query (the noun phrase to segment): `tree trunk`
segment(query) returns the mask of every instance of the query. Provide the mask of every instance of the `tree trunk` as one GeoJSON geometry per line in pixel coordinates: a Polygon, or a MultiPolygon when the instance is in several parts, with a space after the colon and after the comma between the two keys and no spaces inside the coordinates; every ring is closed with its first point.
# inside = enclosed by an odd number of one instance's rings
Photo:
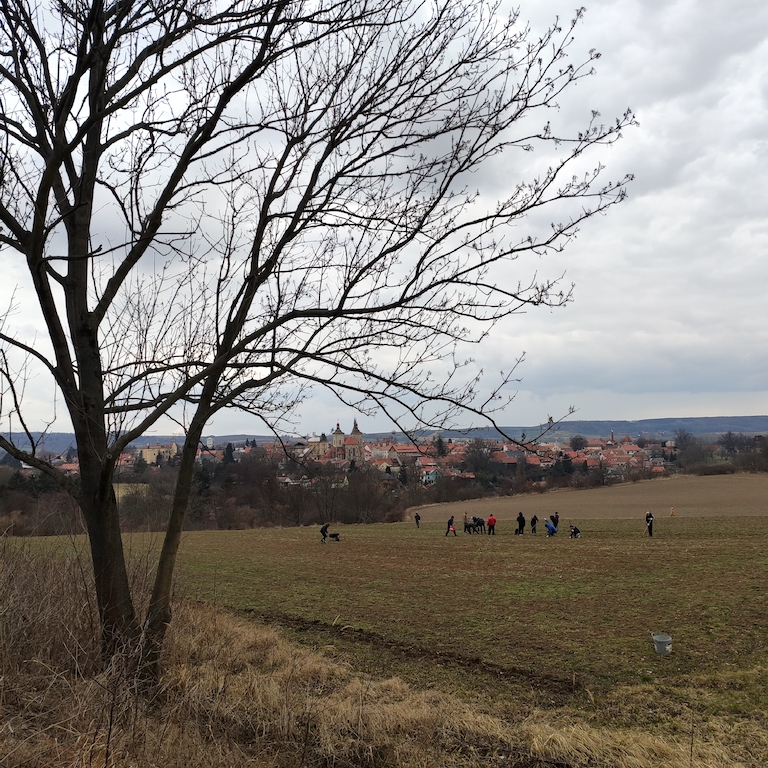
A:
{"type": "MultiPolygon", "coordinates": [[[[79,501],[87,526],[92,558],[97,602],[101,624],[102,653],[105,661],[119,653],[138,636],[138,625],[131,594],[122,541],[117,503],[112,482],[114,459],[109,451],[104,414],[103,377],[97,333],[87,312],[84,288],[68,295],[68,313],[78,355],[79,390],[71,392],[68,402],[77,443],[80,468],[80,488],[79,501]]],[[[79,261],[70,271],[83,268],[79,261]]],[[[87,281],[83,277],[82,285],[87,287],[87,281]]]]}
{"type": "Polygon", "coordinates": [[[120,652],[138,636],[138,627],[131,594],[119,524],[119,518],[116,500],[110,477],[107,487],[103,481],[89,482],[86,477],[81,477],[82,489],[81,508],[86,521],[92,558],[97,602],[101,625],[101,642],[103,659],[107,661],[120,652]]]}
{"type": "Polygon", "coordinates": [[[174,492],[171,511],[159,560],[147,617],[144,626],[142,640],[142,668],[140,673],[144,682],[152,683],[157,681],[159,673],[159,663],[166,632],[171,619],[171,596],[173,575],[193,482],[195,461],[197,449],[205,424],[205,419],[198,421],[193,421],[183,446],[178,478],[174,492]]]}

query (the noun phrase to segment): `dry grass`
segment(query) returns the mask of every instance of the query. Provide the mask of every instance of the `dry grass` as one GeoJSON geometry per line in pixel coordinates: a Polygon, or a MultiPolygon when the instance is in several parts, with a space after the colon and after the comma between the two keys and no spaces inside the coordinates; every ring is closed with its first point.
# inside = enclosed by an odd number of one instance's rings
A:
{"type": "Polygon", "coordinates": [[[499,525],[512,525],[519,511],[523,511],[528,520],[535,513],[541,520],[558,510],[562,523],[598,519],[642,519],[649,508],[660,521],[669,516],[670,507],[674,507],[677,518],[768,516],[768,473],[755,474],[740,474],[706,477],[682,475],[647,481],[581,490],[564,489],[546,493],[481,499],[430,505],[419,509],[423,522],[444,522],[451,514],[460,520],[464,511],[485,518],[492,512],[499,520],[499,525]]]}
{"type": "Polygon", "coordinates": [[[691,679],[687,690],[662,691],[648,685],[618,687],[605,704],[626,724],[610,728],[585,714],[566,707],[544,710],[461,698],[434,690],[419,690],[397,679],[366,676],[318,651],[288,643],[280,633],[209,606],[182,602],[172,625],[161,688],[153,699],[137,695],[118,667],[98,671],[93,665],[93,616],[87,600],[89,584],[81,563],[71,549],[57,558],[33,556],[28,549],[7,540],[0,542],[0,599],[2,670],[0,685],[0,765],[4,768],[56,766],[133,767],[314,766],[403,768],[506,766],[525,768],[558,766],[620,768],[731,768],[763,765],[767,750],[765,713],[734,722],[726,714],[698,715],[708,691],[745,684],[741,677],[765,676],[765,670],[743,670],[691,679]],[[632,727],[636,716],[655,706],[660,727],[653,729],[632,727]]]}

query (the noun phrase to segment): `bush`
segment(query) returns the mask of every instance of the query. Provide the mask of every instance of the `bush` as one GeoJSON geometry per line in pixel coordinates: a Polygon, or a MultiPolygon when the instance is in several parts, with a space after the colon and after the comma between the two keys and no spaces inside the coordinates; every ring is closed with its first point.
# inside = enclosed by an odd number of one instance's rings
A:
{"type": "Polygon", "coordinates": [[[688,467],[685,471],[689,474],[695,474],[701,476],[708,476],[734,474],[737,471],[734,465],[730,463],[721,463],[717,464],[699,464],[688,467]]]}
{"type": "Polygon", "coordinates": [[[768,472],[768,457],[761,452],[749,452],[747,453],[740,453],[733,457],[732,464],[737,471],[754,472],[768,472]]]}
{"type": "Polygon", "coordinates": [[[46,493],[36,498],[22,491],[3,489],[0,499],[0,534],[12,536],[48,535],[77,535],[84,532],[84,526],[80,510],[72,498],[64,492],[46,493]]]}
{"type": "Polygon", "coordinates": [[[47,548],[45,557],[34,551],[24,539],[3,537],[0,541],[0,613],[2,620],[3,659],[3,688],[20,678],[22,683],[30,675],[40,674],[48,670],[92,671],[92,659],[98,659],[98,617],[92,595],[91,582],[85,574],[90,574],[90,566],[68,545],[47,548]]]}

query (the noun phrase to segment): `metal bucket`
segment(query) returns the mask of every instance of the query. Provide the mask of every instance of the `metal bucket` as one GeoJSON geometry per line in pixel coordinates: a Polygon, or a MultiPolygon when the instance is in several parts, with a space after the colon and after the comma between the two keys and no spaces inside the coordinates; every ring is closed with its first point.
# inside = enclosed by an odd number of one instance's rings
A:
{"type": "Polygon", "coordinates": [[[671,635],[659,633],[652,633],[652,637],[655,647],[656,653],[662,656],[667,656],[671,654],[672,646],[672,640],[671,635]]]}

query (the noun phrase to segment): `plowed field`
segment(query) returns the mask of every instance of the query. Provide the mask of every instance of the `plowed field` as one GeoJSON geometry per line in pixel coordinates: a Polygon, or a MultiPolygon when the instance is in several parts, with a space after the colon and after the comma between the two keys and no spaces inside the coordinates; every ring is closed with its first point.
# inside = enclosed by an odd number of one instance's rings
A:
{"type": "Polygon", "coordinates": [[[500,524],[512,523],[521,510],[528,520],[534,514],[543,519],[558,511],[561,517],[561,524],[593,519],[643,519],[647,510],[653,511],[657,525],[670,516],[670,508],[674,507],[676,518],[717,517],[744,517],[768,515],[768,474],[741,474],[709,477],[683,476],[584,490],[561,490],[540,494],[482,499],[420,507],[418,511],[425,522],[445,521],[453,514],[460,522],[464,511],[470,515],[486,518],[493,512],[500,524]]]}

